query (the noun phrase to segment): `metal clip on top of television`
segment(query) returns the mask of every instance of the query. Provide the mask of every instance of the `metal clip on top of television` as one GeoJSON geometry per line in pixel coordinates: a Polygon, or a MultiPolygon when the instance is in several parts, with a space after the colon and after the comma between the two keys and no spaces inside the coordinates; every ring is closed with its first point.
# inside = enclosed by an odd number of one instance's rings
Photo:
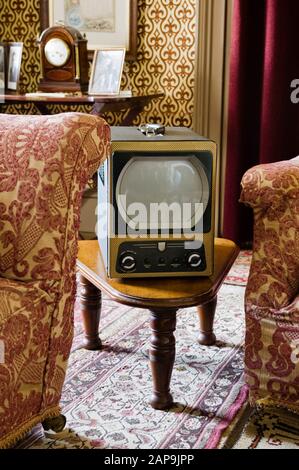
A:
{"type": "Polygon", "coordinates": [[[147,137],[157,136],[157,135],[161,136],[165,134],[165,127],[161,125],[157,124],[141,124],[138,128],[138,130],[144,134],[147,137]]]}

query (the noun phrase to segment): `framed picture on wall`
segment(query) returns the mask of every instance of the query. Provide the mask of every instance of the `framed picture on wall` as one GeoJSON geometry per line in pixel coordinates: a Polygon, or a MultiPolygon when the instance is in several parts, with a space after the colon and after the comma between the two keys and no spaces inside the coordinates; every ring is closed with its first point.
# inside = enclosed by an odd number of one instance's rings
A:
{"type": "Polygon", "coordinates": [[[5,44],[0,42],[0,94],[3,94],[5,90],[6,84],[6,46],[5,44]]]}
{"type": "Polygon", "coordinates": [[[113,49],[100,49],[95,51],[93,61],[88,93],[92,95],[115,95],[119,94],[125,55],[126,51],[125,48],[115,48],[113,49]]]}
{"type": "Polygon", "coordinates": [[[42,30],[58,24],[73,27],[79,30],[83,35],[85,34],[88,41],[89,59],[92,60],[94,50],[104,47],[110,48],[119,47],[124,47],[126,50],[126,60],[135,60],[137,56],[137,0],[41,0],[40,7],[41,26],[42,30]]]}
{"type": "Polygon", "coordinates": [[[20,76],[20,72],[22,59],[23,43],[19,42],[13,42],[8,44],[8,58],[7,81],[7,89],[10,90],[17,91],[19,83],[20,76]]]}

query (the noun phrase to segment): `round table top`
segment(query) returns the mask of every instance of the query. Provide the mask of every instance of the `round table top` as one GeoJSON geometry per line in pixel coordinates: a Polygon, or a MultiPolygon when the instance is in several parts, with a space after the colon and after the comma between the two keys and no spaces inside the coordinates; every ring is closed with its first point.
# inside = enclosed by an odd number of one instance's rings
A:
{"type": "Polygon", "coordinates": [[[79,250],[77,262],[77,267],[81,275],[107,294],[114,300],[127,305],[144,308],[180,308],[201,305],[213,299],[216,295],[224,279],[234,262],[239,252],[239,248],[232,241],[224,239],[216,238],[215,241],[214,264],[214,272],[212,276],[207,277],[143,278],[109,279],[107,275],[97,240],[84,240],[79,242],[79,250]]]}

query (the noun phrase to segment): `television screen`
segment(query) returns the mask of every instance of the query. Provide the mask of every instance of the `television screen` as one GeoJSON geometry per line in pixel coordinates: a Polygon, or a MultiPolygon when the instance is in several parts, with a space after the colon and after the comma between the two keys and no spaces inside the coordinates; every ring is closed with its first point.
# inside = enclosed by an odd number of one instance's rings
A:
{"type": "Polygon", "coordinates": [[[195,154],[186,156],[152,156],[132,157],[123,168],[118,179],[116,189],[116,199],[121,216],[131,229],[136,229],[136,223],[139,229],[171,229],[192,228],[201,219],[209,201],[210,194],[208,179],[204,167],[195,154]]]}

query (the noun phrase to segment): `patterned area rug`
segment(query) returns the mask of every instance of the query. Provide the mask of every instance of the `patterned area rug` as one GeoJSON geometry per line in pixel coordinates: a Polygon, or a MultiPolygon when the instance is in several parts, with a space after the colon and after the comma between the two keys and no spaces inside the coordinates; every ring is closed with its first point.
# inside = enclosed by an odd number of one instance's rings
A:
{"type": "Polygon", "coordinates": [[[197,344],[198,320],[196,309],[184,309],[179,312],[176,335],[177,343],[176,359],[171,384],[172,393],[176,401],[175,405],[166,412],[154,410],[148,404],[152,386],[148,357],[150,335],[148,311],[122,306],[106,298],[103,301],[100,335],[104,345],[103,350],[94,352],[78,349],[83,333],[78,304],[75,310],[75,336],[61,403],[69,427],[59,434],[44,433],[41,426],[37,426],[17,447],[41,449],[54,448],[160,449],[206,449],[217,448],[224,433],[246,401],[247,391],[243,381],[244,293],[249,264],[249,253],[242,253],[229,274],[219,293],[215,322],[216,346],[206,347],[197,344]]]}
{"type": "Polygon", "coordinates": [[[243,250],[245,251],[241,251],[233,267],[227,276],[225,280],[225,284],[229,284],[237,286],[242,286],[246,287],[250,267],[251,259],[251,251],[247,251],[243,250]]]}

